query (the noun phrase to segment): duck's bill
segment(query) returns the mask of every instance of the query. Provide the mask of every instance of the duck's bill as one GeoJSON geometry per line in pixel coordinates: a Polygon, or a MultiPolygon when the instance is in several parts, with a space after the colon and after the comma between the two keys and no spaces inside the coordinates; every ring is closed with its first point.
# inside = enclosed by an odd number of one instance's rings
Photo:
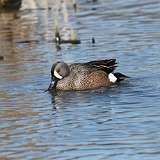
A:
{"type": "Polygon", "coordinates": [[[53,90],[55,85],[55,81],[51,81],[51,82],[48,88],[48,91],[53,90]]]}
{"type": "Polygon", "coordinates": [[[56,79],[52,77],[51,80],[50,84],[47,90],[45,91],[50,91],[55,89],[56,83],[56,79]]]}

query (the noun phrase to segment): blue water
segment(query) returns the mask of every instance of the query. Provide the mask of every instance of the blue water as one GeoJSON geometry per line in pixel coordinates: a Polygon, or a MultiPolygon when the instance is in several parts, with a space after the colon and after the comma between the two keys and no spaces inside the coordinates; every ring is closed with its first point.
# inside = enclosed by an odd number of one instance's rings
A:
{"type": "Polygon", "coordinates": [[[119,160],[123,159],[134,160],[151,160],[160,159],[160,83],[159,79],[160,75],[160,10],[160,2],[156,0],[136,1],[138,0],[123,0],[114,1],[98,0],[94,2],[87,0],[78,1],[77,12],[74,12],[71,3],[68,2],[68,20],[65,22],[63,13],[58,14],[59,27],[63,35],[68,31],[75,30],[82,43],[77,45],[65,44],[61,44],[61,50],[57,50],[54,42],[53,42],[56,25],[55,19],[58,17],[53,10],[27,10],[15,12],[4,12],[0,13],[0,55],[4,57],[0,59],[0,159],[51,160],[119,160]],[[45,92],[50,82],[50,69],[52,64],[57,61],[62,60],[68,63],[83,62],[105,58],[116,58],[118,62],[118,66],[117,70],[130,76],[129,80],[117,86],[90,91],[74,92],[59,92],[52,94],[45,92]],[[95,39],[95,44],[90,43],[93,36],[95,39]]]}

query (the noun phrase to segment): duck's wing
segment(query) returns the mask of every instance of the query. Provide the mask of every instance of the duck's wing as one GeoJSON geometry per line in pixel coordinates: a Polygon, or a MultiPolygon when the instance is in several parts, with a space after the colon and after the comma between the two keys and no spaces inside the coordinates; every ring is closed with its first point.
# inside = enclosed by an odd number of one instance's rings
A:
{"type": "Polygon", "coordinates": [[[107,59],[103,60],[92,61],[85,63],[87,66],[98,69],[98,70],[102,70],[109,74],[110,73],[114,71],[117,66],[117,64],[116,59],[107,59]]]}

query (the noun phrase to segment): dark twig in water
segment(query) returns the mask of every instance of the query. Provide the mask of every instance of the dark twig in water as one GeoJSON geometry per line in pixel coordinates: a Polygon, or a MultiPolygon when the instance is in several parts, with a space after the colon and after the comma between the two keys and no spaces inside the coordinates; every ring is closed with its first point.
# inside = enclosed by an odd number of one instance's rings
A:
{"type": "Polygon", "coordinates": [[[95,44],[95,39],[96,38],[92,37],[92,44],[95,44]]]}
{"type": "Polygon", "coordinates": [[[55,38],[55,40],[56,44],[60,45],[61,41],[61,38],[58,27],[56,27],[55,38]]]}
{"type": "Polygon", "coordinates": [[[55,39],[56,47],[57,45],[59,49],[60,44],[65,43],[78,44],[82,43],[81,42],[80,40],[76,39],[67,39],[69,40],[62,39],[59,31],[57,27],[56,30],[55,35],[55,39]]]}
{"type": "Polygon", "coordinates": [[[57,50],[61,50],[60,44],[61,42],[61,38],[58,27],[56,27],[55,37],[55,41],[57,50]]]}
{"type": "Polygon", "coordinates": [[[73,8],[76,13],[77,9],[77,4],[76,0],[73,0],[72,4],[73,2],[73,8]]]}

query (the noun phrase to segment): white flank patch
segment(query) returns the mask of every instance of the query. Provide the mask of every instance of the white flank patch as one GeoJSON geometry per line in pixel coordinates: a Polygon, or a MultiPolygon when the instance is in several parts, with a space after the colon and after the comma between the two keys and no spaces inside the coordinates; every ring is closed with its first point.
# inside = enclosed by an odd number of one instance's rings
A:
{"type": "Polygon", "coordinates": [[[59,79],[60,79],[64,78],[55,70],[54,71],[54,76],[59,79]]]}
{"type": "Polygon", "coordinates": [[[110,81],[110,82],[114,83],[118,80],[117,79],[114,75],[115,74],[110,73],[108,76],[108,77],[110,81]]]}

